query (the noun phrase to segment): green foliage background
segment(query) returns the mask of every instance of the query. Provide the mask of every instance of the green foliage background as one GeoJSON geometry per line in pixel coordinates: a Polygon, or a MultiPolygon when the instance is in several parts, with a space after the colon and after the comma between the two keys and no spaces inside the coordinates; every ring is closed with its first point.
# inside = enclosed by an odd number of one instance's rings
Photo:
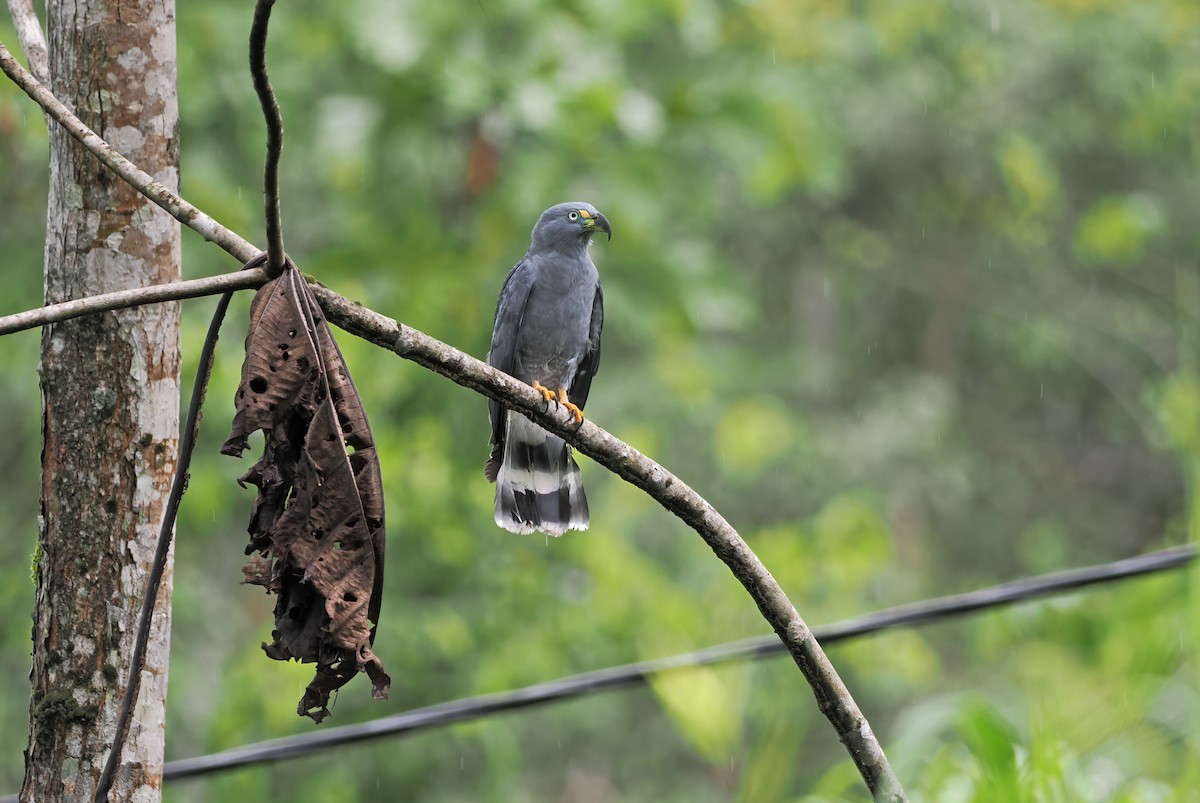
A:
{"type": "MultiPolygon", "coordinates": [[[[882,606],[1186,542],[1200,517],[1200,302],[1196,213],[1200,87],[1200,7],[1186,0],[1018,0],[1014,3],[814,0],[407,1],[278,4],[268,58],[286,122],[283,211],[288,252],[331,288],[483,357],[498,289],[541,209],[562,199],[589,199],[611,218],[616,236],[594,248],[608,300],[604,364],[588,406],[590,417],[678,472],[728,515],[814,625],[882,606]]],[[[765,632],[753,603],[697,537],[653,503],[585,460],[593,528],[555,541],[512,536],[492,526],[484,399],[345,335],[341,341],[380,440],[388,500],[387,592],[376,645],[395,681],[389,703],[370,703],[365,681],[340,694],[334,725],[765,632]]],[[[1196,801],[1200,784],[1197,594],[1182,573],[859,642],[830,651],[916,801],[1196,801]]],[[[678,801],[864,800],[865,793],[792,663],[780,659],[664,677],[648,690],[613,694],[166,788],[167,800],[678,801]]],[[[216,455],[232,409],[248,297],[241,297],[226,327],[195,471],[178,526],[167,754],[178,758],[313,729],[293,713],[309,670],[268,661],[257,646],[268,635],[272,600],[237,583],[251,494],[234,483],[247,466],[216,455]]],[[[179,3],[183,194],[235,230],[259,241],[263,126],[244,63],[252,2],[179,3]]],[[[8,456],[0,465],[0,601],[11,614],[0,632],[0,789],[18,787],[28,701],[30,559],[37,528],[39,424],[36,333],[0,342],[0,431],[8,456]]],[[[38,109],[6,82],[0,85],[0,239],[5,313],[39,305],[47,138],[38,109]]],[[[235,269],[222,253],[185,231],[185,276],[235,269]]],[[[185,304],[184,345],[190,375],[213,301],[185,304]]]]}

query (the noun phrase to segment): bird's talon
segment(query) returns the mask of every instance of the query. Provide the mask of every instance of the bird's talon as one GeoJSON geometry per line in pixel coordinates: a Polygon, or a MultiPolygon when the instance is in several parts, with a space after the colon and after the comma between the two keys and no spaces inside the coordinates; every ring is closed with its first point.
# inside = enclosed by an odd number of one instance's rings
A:
{"type": "Polygon", "coordinates": [[[575,420],[576,424],[582,424],[583,418],[583,410],[573,403],[568,401],[564,405],[568,411],[572,414],[575,420]]]}
{"type": "Polygon", "coordinates": [[[547,404],[552,401],[558,401],[555,392],[535,381],[532,384],[533,389],[542,395],[543,401],[547,404]]]}

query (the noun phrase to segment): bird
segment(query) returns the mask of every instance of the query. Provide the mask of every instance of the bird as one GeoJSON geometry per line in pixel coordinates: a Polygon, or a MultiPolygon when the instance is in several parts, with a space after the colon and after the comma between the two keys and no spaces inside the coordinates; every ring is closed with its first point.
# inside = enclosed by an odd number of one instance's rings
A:
{"type": "MultiPolygon", "coordinates": [[[[578,424],[583,422],[583,409],[600,362],[600,342],[604,313],[600,276],[587,251],[597,231],[613,237],[609,220],[588,202],[559,203],[544,211],[533,228],[529,249],[506,277],[498,299],[487,364],[537,389],[547,403],[554,402],[570,411],[578,424]]],[[[566,442],[518,413],[490,399],[491,451],[483,472],[488,480],[495,483],[495,523],[504,529],[525,535],[537,531],[558,536],[569,530],[587,530],[589,513],[579,469],[566,442]]]]}

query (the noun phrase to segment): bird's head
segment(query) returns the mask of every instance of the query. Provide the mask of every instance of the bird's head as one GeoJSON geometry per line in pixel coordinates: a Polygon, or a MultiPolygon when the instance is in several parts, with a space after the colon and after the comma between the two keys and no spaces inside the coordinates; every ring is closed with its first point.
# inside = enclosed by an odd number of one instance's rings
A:
{"type": "Polygon", "coordinates": [[[611,227],[606,217],[590,204],[583,202],[566,202],[550,207],[540,217],[532,232],[532,241],[536,247],[561,247],[579,244],[586,246],[595,232],[604,232],[611,241],[611,227]]]}

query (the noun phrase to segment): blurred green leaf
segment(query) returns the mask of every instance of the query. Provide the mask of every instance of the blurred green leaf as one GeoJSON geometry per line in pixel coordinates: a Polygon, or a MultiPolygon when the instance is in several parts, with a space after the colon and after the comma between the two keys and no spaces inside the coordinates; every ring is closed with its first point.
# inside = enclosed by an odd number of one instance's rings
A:
{"type": "Polygon", "coordinates": [[[1079,223],[1075,238],[1075,252],[1084,263],[1097,263],[1123,266],[1135,263],[1142,254],[1147,238],[1161,226],[1161,216],[1152,201],[1143,197],[1102,199],[1084,214],[1079,223]]]}

